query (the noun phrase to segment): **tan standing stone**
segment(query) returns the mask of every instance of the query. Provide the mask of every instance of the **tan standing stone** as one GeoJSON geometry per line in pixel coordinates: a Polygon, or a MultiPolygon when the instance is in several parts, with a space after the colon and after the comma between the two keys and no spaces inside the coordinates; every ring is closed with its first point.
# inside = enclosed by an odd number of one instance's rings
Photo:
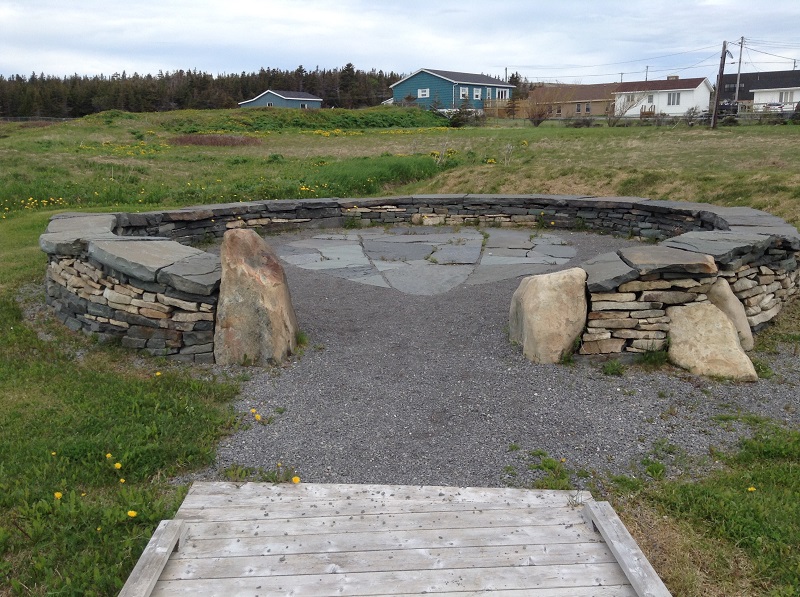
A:
{"type": "Polygon", "coordinates": [[[744,305],[737,299],[731,286],[727,280],[719,278],[708,292],[708,299],[729,318],[736,328],[742,348],[747,351],[752,350],[754,346],[754,341],[752,333],[747,317],[744,305]]]}
{"type": "Polygon", "coordinates": [[[587,305],[585,285],[587,274],[581,267],[524,278],[513,295],[510,310],[510,340],[522,345],[524,355],[533,362],[542,363],[556,363],[573,349],[575,339],[580,336],[586,324],[587,314],[587,305]]]}
{"type": "Polygon", "coordinates": [[[214,340],[214,354],[217,364],[256,364],[279,363],[296,349],[297,323],[284,271],[271,247],[255,232],[249,229],[236,229],[225,232],[221,249],[221,260],[222,270],[214,340]]]}
{"type": "Polygon", "coordinates": [[[673,363],[698,375],[717,376],[740,381],[754,381],[758,378],[753,365],[741,346],[736,328],[725,313],[711,303],[697,303],[688,305],[671,307],[666,310],[671,320],[669,336],[669,358],[673,363]]]}

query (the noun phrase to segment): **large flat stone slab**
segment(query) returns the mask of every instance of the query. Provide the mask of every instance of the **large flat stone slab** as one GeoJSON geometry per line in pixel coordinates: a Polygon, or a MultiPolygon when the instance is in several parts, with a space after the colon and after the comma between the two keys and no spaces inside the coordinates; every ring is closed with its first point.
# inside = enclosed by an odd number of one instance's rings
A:
{"type": "Polygon", "coordinates": [[[186,258],[202,255],[203,251],[171,241],[136,240],[117,236],[117,240],[100,240],[90,242],[88,252],[91,257],[121,273],[149,282],[154,282],[160,270],[186,258]]]}
{"type": "Polygon", "coordinates": [[[663,241],[660,245],[712,256],[719,263],[727,263],[739,256],[750,253],[754,250],[765,250],[771,245],[772,237],[768,234],[761,234],[750,231],[743,232],[731,231],[693,231],[663,241]]]}
{"type": "Polygon", "coordinates": [[[627,263],[615,251],[596,256],[580,265],[587,273],[587,287],[590,292],[611,292],[624,283],[638,278],[638,271],[627,263]]]}
{"type": "Polygon", "coordinates": [[[481,245],[480,241],[470,241],[463,244],[447,244],[439,245],[436,251],[432,256],[439,264],[475,264],[481,259],[481,245]]]}
{"type": "Polygon", "coordinates": [[[412,261],[425,259],[434,252],[435,245],[429,243],[419,242],[400,243],[384,241],[382,237],[380,240],[364,240],[363,247],[366,254],[371,260],[394,261],[412,261]]]}
{"type": "Polygon", "coordinates": [[[405,293],[415,295],[431,295],[442,294],[465,282],[472,271],[473,267],[464,265],[438,266],[425,261],[409,262],[406,267],[389,270],[383,273],[384,277],[393,288],[405,293]]]}
{"type": "Polygon", "coordinates": [[[552,270],[552,266],[537,264],[519,264],[497,265],[486,266],[481,264],[474,269],[465,283],[467,285],[476,285],[497,282],[504,280],[518,278],[545,273],[552,270]]]}
{"type": "Polygon", "coordinates": [[[111,232],[115,228],[117,221],[117,217],[113,214],[84,214],[68,213],[55,216],[50,221],[46,229],[46,233],[77,232],[84,234],[92,234],[102,232],[111,232]]]}
{"type": "Polygon", "coordinates": [[[214,294],[219,287],[221,276],[221,267],[220,258],[216,255],[208,253],[203,253],[196,255],[192,255],[158,271],[157,276],[157,282],[172,286],[178,290],[192,294],[207,296],[214,294]]]}
{"type": "Polygon", "coordinates": [[[714,275],[718,270],[713,258],[708,255],[703,255],[679,249],[663,246],[639,246],[622,249],[617,254],[631,267],[635,269],[642,275],[653,273],[673,273],[714,275]]]}

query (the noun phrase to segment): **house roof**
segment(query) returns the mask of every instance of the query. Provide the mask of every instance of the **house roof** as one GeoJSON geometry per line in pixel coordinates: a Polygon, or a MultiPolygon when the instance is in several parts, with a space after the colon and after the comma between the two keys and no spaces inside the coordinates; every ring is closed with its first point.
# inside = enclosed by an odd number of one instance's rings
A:
{"type": "Polygon", "coordinates": [[[623,82],[617,84],[616,94],[627,93],[657,91],[688,90],[698,89],[704,82],[708,85],[707,78],[700,78],[674,79],[643,81],[623,82]]]}
{"type": "Polygon", "coordinates": [[[547,84],[533,88],[529,93],[529,96],[535,99],[540,98],[544,101],[550,102],[551,101],[561,103],[580,102],[603,101],[609,101],[613,99],[613,95],[618,87],[619,83],[605,83],[601,84],[547,84]]]}
{"type": "Polygon", "coordinates": [[[467,84],[483,86],[489,85],[490,86],[510,88],[514,88],[514,85],[508,83],[496,78],[481,74],[465,73],[461,72],[440,70],[423,68],[404,78],[389,87],[393,87],[413,77],[422,72],[425,72],[444,79],[454,84],[467,84]]]}
{"type": "Polygon", "coordinates": [[[267,94],[272,94],[287,100],[299,100],[316,101],[323,102],[322,98],[317,97],[309,93],[296,91],[272,90],[268,90],[251,99],[238,103],[240,105],[252,102],[262,97],[267,94]]]}
{"type": "MultiPolygon", "coordinates": [[[[800,84],[800,70],[791,70],[789,71],[779,71],[748,73],[740,73],[739,78],[740,87],[739,100],[753,100],[753,90],[799,88],[800,84]]],[[[723,75],[723,82],[721,99],[733,99],[735,95],[735,86],[738,74],[733,73],[723,75]],[[726,90],[725,85],[734,85],[730,90],[726,90]]]]}

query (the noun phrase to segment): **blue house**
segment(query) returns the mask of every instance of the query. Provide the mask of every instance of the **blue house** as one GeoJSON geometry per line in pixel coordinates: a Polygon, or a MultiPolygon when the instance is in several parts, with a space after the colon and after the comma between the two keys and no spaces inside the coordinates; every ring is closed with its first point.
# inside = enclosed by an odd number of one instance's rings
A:
{"type": "Polygon", "coordinates": [[[412,103],[423,108],[458,109],[466,99],[470,108],[482,110],[487,100],[509,100],[514,86],[503,81],[486,75],[428,69],[421,69],[391,85],[394,104],[412,103]]]}
{"type": "Polygon", "coordinates": [[[255,97],[256,98],[237,103],[241,107],[275,107],[288,108],[311,109],[317,109],[321,107],[323,100],[308,93],[303,92],[272,90],[268,90],[255,97]]]}

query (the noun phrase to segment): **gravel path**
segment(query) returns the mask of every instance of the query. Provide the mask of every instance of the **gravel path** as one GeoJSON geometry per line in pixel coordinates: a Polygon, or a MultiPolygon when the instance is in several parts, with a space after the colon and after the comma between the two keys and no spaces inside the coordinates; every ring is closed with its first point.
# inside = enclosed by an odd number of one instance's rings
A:
{"type": "MultiPolygon", "coordinates": [[[[713,448],[731,448],[750,428],[741,422],[717,420],[720,415],[755,414],[800,427],[798,357],[790,354],[762,355],[777,375],[753,384],[734,384],[697,377],[673,368],[651,373],[630,365],[622,376],[604,376],[597,361],[578,358],[573,366],[532,364],[507,340],[508,308],[519,279],[459,288],[438,296],[413,296],[390,289],[368,286],[287,265],[286,270],[299,323],[310,339],[304,355],[283,367],[270,370],[251,369],[235,408],[249,418],[251,408],[274,419],[270,425],[254,424],[221,442],[216,466],[191,477],[197,479],[224,478],[224,469],[233,464],[270,469],[278,462],[295,467],[304,482],[330,483],[424,484],[466,486],[526,485],[542,474],[526,466],[539,460],[529,452],[540,451],[564,463],[570,471],[594,474],[642,474],[641,461],[648,456],[666,464],[668,476],[713,466],[713,448]]],[[[579,233],[561,233],[579,252],[568,268],[600,253],[633,243],[605,236],[579,233]]],[[[573,475],[575,486],[584,486],[588,477],[573,475]]],[[[267,239],[275,245],[285,237],[267,239]]]]}

